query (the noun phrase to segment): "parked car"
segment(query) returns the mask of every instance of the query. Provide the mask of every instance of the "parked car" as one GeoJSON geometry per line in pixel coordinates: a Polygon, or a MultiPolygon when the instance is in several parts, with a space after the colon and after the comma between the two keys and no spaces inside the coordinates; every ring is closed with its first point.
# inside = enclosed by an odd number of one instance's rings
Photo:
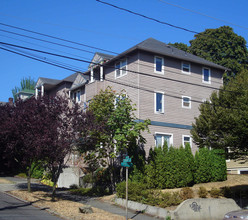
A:
{"type": "Polygon", "coordinates": [[[223,219],[224,220],[243,220],[247,219],[248,220],[248,209],[242,209],[240,210],[232,211],[226,214],[225,215],[223,219]]]}

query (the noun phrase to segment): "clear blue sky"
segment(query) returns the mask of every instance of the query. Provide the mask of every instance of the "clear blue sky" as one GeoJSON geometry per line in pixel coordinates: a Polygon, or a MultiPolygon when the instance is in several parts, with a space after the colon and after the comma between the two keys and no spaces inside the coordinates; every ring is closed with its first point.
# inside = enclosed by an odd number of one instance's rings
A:
{"type": "MultiPolygon", "coordinates": [[[[119,53],[150,37],[157,39],[166,43],[182,42],[187,44],[194,38],[194,34],[183,31],[142,18],[100,3],[94,0],[0,0],[0,23],[11,25],[46,34],[119,53]]],[[[242,36],[247,40],[248,28],[248,15],[247,11],[248,5],[248,0],[211,0],[205,1],[191,0],[103,0],[119,6],[171,24],[179,26],[199,32],[201,32],[208,28],[217,28],[224,25],[228,25],[233,27],[235,33],[242,36]],[[205,14],[212,17],[220,19],[218,20],[197,14],[181,8],[167,4],[169,3],[205,14]]],[[[23,57],[0,49],[0,101],[7,101],[12,95],[11,91],[15,86],[19,86],[22,78],[31,76],[35,81],[40,77],[44,77],[56,79],[62,79],[73,73],[73,72],[23,57]]],[[[90,61],[97,50],[47,38],[37,35],[0,25],[0,30],[9,31],[79,48],[84,50],[88,50],[92,53],[67,48],[0,31],[0,41],[60,54],[83,59],[90,61]]],[[[67,65],[73,65],[73,69],[84,71],[87,69],[88,64],[49,56],[44,54],[38,54],[46,60],[52,59],[67,65]]]]}

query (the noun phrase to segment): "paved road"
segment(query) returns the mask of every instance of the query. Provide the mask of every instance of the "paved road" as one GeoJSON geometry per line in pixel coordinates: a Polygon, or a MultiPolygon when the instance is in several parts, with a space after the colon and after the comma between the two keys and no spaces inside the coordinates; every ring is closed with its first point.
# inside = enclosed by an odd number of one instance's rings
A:
{"type": "Polygon", "coordinates": [[[0,192],[0,220],[62,220],[61,218],[54,216],[43,210],[34,207],[29,203],[24,202],[17,199],[4,193],[0,192]]]}

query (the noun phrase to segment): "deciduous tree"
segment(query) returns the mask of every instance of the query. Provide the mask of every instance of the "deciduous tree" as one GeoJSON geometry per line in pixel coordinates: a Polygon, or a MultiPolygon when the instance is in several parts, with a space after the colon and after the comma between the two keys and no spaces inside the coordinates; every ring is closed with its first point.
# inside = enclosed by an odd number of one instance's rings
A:
{"type": "Polygon", "coordinates": [[[135,109],[131,102],[130,98],[124,93],[117,93],[110,88],[105,89],[107,90],[102,91],[91,100],[89,107],[89,111],[93,111],[92,112],[96,119],[96,123],[101,123],[104,127],[104,131],[100,133],[99,139],[97,144],[91,148],[86,149],[84,144],[79,145],[79,150],[82,151],[88,150],[88,154],[87,158],[89,162],[92,161],[96,161],[102,166],[106,166],[110,170],[111,176],[111,190],[114,190],[116,179],[115,181],[116,163],[121,163],[116,159],[123,153],[127,154],[129,147],[137,147],[137,144],[141,144],[145,143],[145,140],[141,133],[143,131],[148,130],[149,119],[144,122],[138,122],[134,114],[135,109]],[[136,145],[132,144],[135,140],[136,145]]]}

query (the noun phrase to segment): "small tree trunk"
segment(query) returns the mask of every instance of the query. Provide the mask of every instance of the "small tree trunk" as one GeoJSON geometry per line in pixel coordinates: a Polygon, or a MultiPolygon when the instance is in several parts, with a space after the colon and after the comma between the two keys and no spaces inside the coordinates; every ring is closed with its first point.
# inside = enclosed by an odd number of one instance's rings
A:
{"type": "Polygon", "coordinates": [[[58,169],[54,168],[52,169],[54,169],[52,173],[53,175],[52,180],[53,178],[53,182],[52,195],[52,199],[50,199],[54,202],[55,201],[56,193],[56,187],[58,179],[62,170],[62,163],[60,163],[58,167],[58,169]]]}
{"type": "Polygon", "coordinates": [[[57,181],[55,182],[54,180],[53,184],[52,193],[52,199],[50,199],[54,202],[55,201],[56,191],[56,187],[57,181]]]}
{"type": "Polygon", "coordinates": [[[28,192],[31,192],[31,168],[32,167],[28,168],[27,177],[27,182],[28,192]]]}

